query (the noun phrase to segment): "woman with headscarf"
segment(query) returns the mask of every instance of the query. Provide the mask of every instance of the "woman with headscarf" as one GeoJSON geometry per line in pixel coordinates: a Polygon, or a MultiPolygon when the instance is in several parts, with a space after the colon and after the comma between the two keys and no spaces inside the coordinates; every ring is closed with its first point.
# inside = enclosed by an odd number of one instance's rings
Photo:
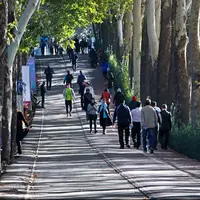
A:
{"type": "Polygon", "coordinates": [[[105,98],[101,100],[101,106],[100,104],[98,112],[100,115],[100,125],[103,129],[103,134],[105,134],[106,130],[106,126],[107,126],[111,125],[111,121],[109,115],[108,107],[106,103],[106,99],[105,98]]]}

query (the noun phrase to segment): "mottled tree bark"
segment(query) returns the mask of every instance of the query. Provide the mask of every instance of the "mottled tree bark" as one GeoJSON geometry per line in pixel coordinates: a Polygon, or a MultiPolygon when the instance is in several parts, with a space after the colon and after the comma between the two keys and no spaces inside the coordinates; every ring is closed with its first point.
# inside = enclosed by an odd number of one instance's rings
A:
{"type": "Polygon", "coordinates": [[[138,97],[140,98],[140,81],[141,63],[141,44],[142,26],[142,22],[141,5],[141,0],[136,0],[138,1],[134,1],[133,10],[134,23],[133,32],[133,63],[134,81],[134,94],[138,97]]]}
{"type": "Polygon", "coordinates": [[[192,87],[191,96],[191,120],[194,126],[197,122],[198,118],[200,115],[199,113],[200,109],[200,46],[199,42],[200,42],[199,38],[199,34],[200,12],[200,1],[198,0],[193,0],[192,3],[191,12],[189,22],[189,48],[189,59],[190,57],[189,68],[190,74],[192,87]]]}
{"type": "Polygon", "coordinates": [[[168,85],[169,73],[171,61],[171,52],[172,32],[172,0],[165,0],[167,1],[162,1],[161,8],[161,26],[160,41],[159,46],[160,44],[157,71],[157,102],[160,107],[163,103],[167,104],[169,96],[168,91],[168,85]]]}
{"type": "Polygon", "coordinates": [[[181,0],[175,0],[176,10],[176,14],[175,29],[176,33],[175,38],[175,42],[174,63],[175,68],[176,90],[176,120],[179,126],[182,123],[187,124],[189,119],[189,100],[190,96],[189,83],[189,79],[187,65],[186,56],[186,52],[188,41],[186,26],[187,13],[185,1],[181,0]]]}
{"type": "Polygon", "coordinates": [[[3,105],[4,89],[5,88],[4,81],[4,71],[5,67],[7,64],[7,55],[5,50],[7,46],[7,32],[8,14],[8,4],[7,0],[2,0],[0,6],[0,136],[2,152],[2,160],[3,160],[5,156],[3,156],[7,153],[6,150],[7,141],[5,140],[5,136],[3,131],[4,123],[3,125],[4,119],[2,113],[3,109],[3,105]]]}
{"type": "Polygon", "coordinates": [[[147,32],[147,24],[146,15],[145,15],[143,23],[142,34],[142,44],[141,61],[141,96],[141,100],[144,104],[146,97],[150,95],[150,77],[151,59],[149,47],[149,44],[147,32]]]}

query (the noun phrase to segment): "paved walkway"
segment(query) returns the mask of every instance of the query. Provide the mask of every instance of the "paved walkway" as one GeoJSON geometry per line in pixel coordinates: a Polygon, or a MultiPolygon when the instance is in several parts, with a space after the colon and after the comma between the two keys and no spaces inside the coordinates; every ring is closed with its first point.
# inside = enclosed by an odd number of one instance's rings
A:
{"type": "MultiPolygon", "coordinates": [[[[111,199],[116,200],[133,199],[191,199],[200,199],[200,162],[190,159],[172,151],[165,151],[159,150],[153,154],[144,154],[142,150],[128,149],[119,149],[117,131],[110,127],[105,136],[98,125],[98,134],[89,133],[89,127],[88,123],[85,119],[85,114],[80,107],[80,101],[76,84],[73,85],[76,92],[77,97],[71,117],[66,117],[64,101],[62,95],[63,86],[62,82],[64,73],[70,66],[68,61],[64,62],[59,58],[48,58],[40,60],[42,72],[48,62],[53,67],[55,72],[52,90],[47,92],[46,105],[46,109],[42,110],[38,108],[33,124],[33,128],[23,142],[23,155],[17,158],[12,165],[8,167],[7,172],[1,177],[0,184],[0,199],[103,199],[111,199]]],[[[90,69],[88,65],[87,56],[80,56],[77,70],[82,69],[83,71],[92,82],[98,99],[103,89],[102,85],[103,81],[101,74],[100,69],[90,69]]],[[[74,82],[76,82],[78,72],[76,72],[74,82]]]]}

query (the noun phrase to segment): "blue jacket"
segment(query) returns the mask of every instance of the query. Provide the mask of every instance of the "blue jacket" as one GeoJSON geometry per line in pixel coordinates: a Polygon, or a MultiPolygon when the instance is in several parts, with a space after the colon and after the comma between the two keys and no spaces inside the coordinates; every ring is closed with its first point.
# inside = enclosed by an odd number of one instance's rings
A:
{"type": "Polygon", "coordinates": [[[83,80],[87,80],[86,79],[85,75],[81,74],[78,76],[77,82],[79,85],[85,81],[83,80]]]}
{"type": "Polygon", "coordinates": [[[103,62],[102,65],[102,72],[107,72],[108,67],[109,69],[109,64],[107,62],[103,62]]]}
{"type": "Polygon", "coordinates": [[[132,121],[131,116],[130,110],[128,106],[124,104],[121,104],[117,107],[116,107],[113,118],[113,124],[115,121],[117,116],[118,120],[118,124],[120,124],[129,125],[131,122],[132,121]]]}

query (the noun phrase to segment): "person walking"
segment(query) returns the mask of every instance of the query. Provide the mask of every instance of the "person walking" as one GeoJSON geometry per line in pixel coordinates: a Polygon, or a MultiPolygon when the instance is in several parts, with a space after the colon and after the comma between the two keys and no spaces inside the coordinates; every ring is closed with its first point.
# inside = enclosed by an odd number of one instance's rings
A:
{"type": "Polygon", "coordinates": [[[157,102],[153,101],[152,100],[151,105],[154,109],[157,115],[157,118],[158,120],[156,124],[155,131],[155,137],[154,146],[154,150],[157,150],[157,145],[159,136],[159,132],[160,126],[162,122],[162,119],[160,114],[161,110],[158,106],[157,108],[157,102]]]}
{"type": "Polygon", "coordinates": [[[124,149],[124,137],[123,135],[125,130],[125,142],[127,147],[130,148],[130,132],[129,127],[132,121],[130,110],[128,106],[124,104],[126,103],[125,102],[122,98],[120,101],[120,105],[117,107],[115,109],[113,117],[113,125],[115,122],[117,117],[118,121],[118,133],[119,139],[120,149],[124,149]]]}
{"type": "Polygon", "coordinates": [[[132,99],[129,103],[128,105],[131,111],[132,110],[134,109],[137,108],[137,97],[134,95],[132,98],[132,99]]]}
{"type": "Polygon", "coordinates": [[[90,134],[92,131],[92,123],[94,123],[94,132],[97,133],[97,128],[96,124],[98,109],[97,111],[97,106],[94,98],[93,97],[89,105],[88,106],[87,110],[88,118],[88,119],[90,123],[90,134]]]}
{"type": "Polygon", "coordinates": [[[159,132],[159,137],[161,145],[161,148],[167,150],[168,145],[169,135],[170,132],[172,127],[172,123],[171,116],[170,112],[167,111],[167,105],[165,104],[162,105],[162,110],[160,114],[162,118],[161,126],[159,132]]]}
{"type": "Polygon", "coordinates": [[[70,72],[71,71],[67,70],[67,73],[64,77],[63,85],[64,84],[70,84],[71,85],[72,84],[73,76],[70,72]]]}
{"type": "Polygon", "coordinates": [[[47,90],[50,90],[51,88],[52,80],[54,72],[54,70],[48,65],[44,72],[44,73],[46,76],[46,80],[47,90]]]}
{"type": "Polygon", "coordinates": [[[71,88],[69,82],[68,84],[67,82],[66,87],[63,91],[63,95],[65,100],[66,112],[68,118],[68,114],[69,115],[71,116],[72,108],[72,102],[75,98],[75,94],[73,89],[71,88]]]}
{"type": "Polygon", "coordinates": [[[42,108],[46,108],[44,107],[45,99],[46,90],[45,86],[45,82],[44,80],[40,87],[41,94],[42,102],[41,100],[42,108]]]}
{"type": "Polygon", "coordinates": [[[111,95],[112,95],[114,84],[114,76],[112,72],[111,73],[110,68],[108,68],[107,71],[108,87],[108,89],[111,95]]]}
{"type": "Polygon", "coordinates": [[[98,60],[98,55],[94,48],[93,47],[89,53],[89,55],[91,62],[91,67],[94,68],[97,66],[98,60]]]}
{"type": "Polygon", "coordinates": [[[86,92],[84,95],[84,106],[83,107],[86,112],[87,112],[88,105],[91,103],[92,98],[93,98],[89,88],[88,89],[87,87],[86,92]]]}
{"type": "Polygon", "coordinates": [[[71,56],[72,66],[73,71],[76,71],[77,67],[77,62],[78,56],[76,52],[74,50],[71,56]]]}
{"type": "Polygon", "coordinates": [[[89,81],[85,81],[84,84],[85,85],[84,94],[85,94],[87,89],[89,89],[91,94],[92,94],[93,99],[94,97],[94,90],[90,82],[89,81]]]}
{"type": "Polygon", "coordinates": [[[84,75],[82,71],[80,71],[80,73],[77,78],[77,83],[79,86],[79,90],[83,82],[87,79],[85,75],[84,75]]]}
{"type": "Polygon", "coordinates": [[[106,126],[110,126],[112,123],[109,116],[109,112],[108,107],[106,103],[106,99],[102,99],[101,102],[100,106],[99,107],[98,111],[100,118],[99,117],[100,121],[100,126],[101,126],[103,130],[103,134],[107,133],[106,132],[106,126]]]}
{"type": "Polygon", "coordinates": [[[150,99],[146,99],[145,105],[142,109],[141,114],[141,122],[143,138],[143,146],[144,152],[153,153],[155,140],[155,128],[157,125],[158,118],[157,117],[156,111],[151,106],[151,101],[150,99]],[[148,146],[147,143],[147,139],[148,141],[148,146]]]}
{"type": "Polygon", "coordinates": [[[16,138],[17,152],[18,154],[22,154],[22,149],[21,142],[23,139],[27,134],[29,130],[29,124],[25,119],[21,111],[17,110],[17,127],[16,138]],[[23,122],[27,128],[23,129],[23,122]]]}
{"type": "Polygon", "coordinates": [[[119,106],[121,101],[124,100],[124,95],[121,90],[122,89],[118,88],[117,91],[114,96],[113,101],[113,105],[114,103],[117,108],[119,106]]]}
{"type": "Polygon", "coordinates": [[[110,93],[107,88],[103,90],[105,91],[102,93],[101,99],[105,99],[106,101],[107,107],[108,105],[108,111],[109,109],[109,108],[111,97],[110,93]]]}
{"type": "Polygon", "coordinates": [[[44,40],[45,39],[41,39],[40,45],[41,51],[42,56],[44,56],[45,52],[45,48],[46,44],[44,40]]]}
{"type": "Polygon", "coordinates": [[[84,94],[85,86],[84,82],[87,78],[86,77],[82,72],[81,70],[80,73],[77,79],[77,83],[79,86],[79,93],[81,96],[81,106],[83,109],[84,99],[84,94]]]}
{"type": "Polygon", "coordinates": [[[134,149],[135,148],[139,149],[139,148],[141,144],[141,110],[142,110],[141,106],[141,102],[137,102],[136,104],[136,108],[131,110],[132,121],[133,125],[131,130],[131,134],[133,142],[134,149]]]}

